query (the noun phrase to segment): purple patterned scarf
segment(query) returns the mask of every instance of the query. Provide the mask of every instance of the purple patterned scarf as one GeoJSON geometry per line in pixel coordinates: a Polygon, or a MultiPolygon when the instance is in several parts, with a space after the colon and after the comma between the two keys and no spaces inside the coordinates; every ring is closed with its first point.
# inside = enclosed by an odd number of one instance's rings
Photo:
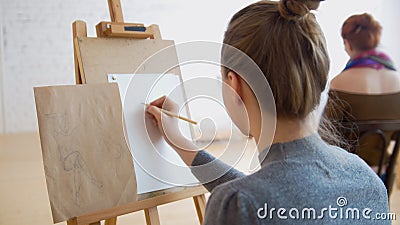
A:
{"type": "Polygon", "coordinates": [[[352,68],[372,68],[378,70],[387,69],[391,70],[396,71],[396,70],[390,57],[384,53],[376,50],[377,49],[373,49],[361,53],[355,57],[356,58],[350,60],[346,65],[345,70],[352,68]]]}

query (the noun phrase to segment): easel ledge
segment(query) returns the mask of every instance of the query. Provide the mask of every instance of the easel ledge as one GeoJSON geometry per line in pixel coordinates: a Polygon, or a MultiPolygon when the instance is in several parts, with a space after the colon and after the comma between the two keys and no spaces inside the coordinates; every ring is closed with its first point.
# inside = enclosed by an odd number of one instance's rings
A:
{"type": "Polygon", "coordinates": [[[204,195],[207,191],[204,187],[200,186],[194,188],[184,189],[179,192],[169,193],[159,196],[135,202],[130,203],[105,210],[101,210],[96,212],[84,215],[71,219],[66,223],[69,225],[81,225],[96,224],[100,224],[99,220],[100,221],[105,220],[107,225],[116,224],[116,217],[145,209],[146,219],[147,224],[161,224],[159,223],[155,223],[155,218],[151,216],[155,213],[158,218],[157,206],[193,197],[198,216],[200,223],[202,223],[205,211],[206,200],[204,195]],[[152,217],[149,222],[147,219],[152,217]],[[156,211],[153,211],[155,207],[156,211]]]}
{"type": "MultiPolygon", "coordinates": [[[[67,221],[67,225],[101,225],[100,221],[105,220],[105,225],[116,225],[118,216],[124,215],[130,213],[144,210],[147,225],[160,225],[160,221],[157,206],[193,197],[194,202],[200,224],[202,224],[205,212],[206,203],[206,199],[204,194],[208,192],[203,186],[200,185],[195,187],[175,188],[150,193],[139,196],[141,200],[114,207],[109,209],[102,210],[72,218],[67,221]]],[[[126,23],[124,22],[120,0],[108,0],[111,22],[100,22],[96,27],[97,38],[102,38],[104,37],[115,38],[153,39],[162,40],[158,25],[151,25],[147,27],[140,23],[126,23]]],[[[78,21],[73,22],[74,59],[76,84],[87,84],[82,61],[82,57],[78,47],[78,37],[87,37],[87,27],[85,21],[78,21]]]]}

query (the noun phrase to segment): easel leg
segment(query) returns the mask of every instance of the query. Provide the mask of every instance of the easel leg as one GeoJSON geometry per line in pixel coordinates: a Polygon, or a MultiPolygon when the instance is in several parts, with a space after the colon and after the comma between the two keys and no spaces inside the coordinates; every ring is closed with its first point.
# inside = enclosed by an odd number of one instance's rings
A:
{"type": "Polygon", "coordinates": [[[154,25],[149,26],[149,29],[151,29],[153,33],[153,37],[152,35],[151,39],[156,39],[160,40],[162,39],[160,30],[158,26],[159,25],[152,24],[154,25]]]}
{"type": "Polygon", "coordinates": [[[400,189],[400,155],[397,159],[397,188],[400,189]]]}
{"type": "Polygon", "coordinates": [[[160,221],[157,207],[151,207],[153,208],[144,209],[145,214],[146,222],[147,225],[160,225],[160,221]]]}
{"type": "Polygon", "coordinates": [[[113,217],[115,218],[106,219],[105,221],[105,225],[116,225],[117,223],[117,217],[113,217]]]}
{"type": "Polygon", "coordinates": [[[113,22],[125,23],[124,22],[123,16],[120,0],[108,0],[109,10],[112,23],[113,22]]]}
{"type": "Polygon", "coordinates": [[[67,225],[77,225],[77,221],[76,218],[72,218],[74,219],[71,219],[67,221],[67,225]]]}
{"type": "Polygon", "coordinates": [[[204,217],[205,213],[206,203],[206,199],[204,194],[196,196],[193,197],[193,198],[195,205],[198,216],[198,217],[200,224],[203,224],[204,217]]]}
{"type": "Polygon", "coordinates": [[[80,56],[78,56],[78,49],[77,43],[75,43],[77,37],[86,37],[87,35],[87,27],[85,22],[83,21],[78,21],[80,20],[76,21],[72,24],[73,33],[74,49],[74,56],[75,72],[76,84],[81,84],[85,83],[85,81],[82,73],[80,72],[82,71],[79,65],[79,60],[80,56]]]}

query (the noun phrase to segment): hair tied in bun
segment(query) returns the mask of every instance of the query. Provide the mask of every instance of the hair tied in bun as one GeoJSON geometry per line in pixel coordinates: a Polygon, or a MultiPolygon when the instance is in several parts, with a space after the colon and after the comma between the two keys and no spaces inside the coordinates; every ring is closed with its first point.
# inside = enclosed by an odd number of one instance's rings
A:
{"type": "Polygon", "coordinates": [[[280,15],[284,18],[288,20],[297,20],[307,15],[311,10],[315,10],[319,7],[319,3],[325,0],[280,0],[279,5],[279,9],[280,15]]]}
{"type": "Polygon", "coordinates": [[[355,34],[361,33],[359,32],[361,31],[363,27],[360,25],[359,24],[355,30],[355,34]]]}

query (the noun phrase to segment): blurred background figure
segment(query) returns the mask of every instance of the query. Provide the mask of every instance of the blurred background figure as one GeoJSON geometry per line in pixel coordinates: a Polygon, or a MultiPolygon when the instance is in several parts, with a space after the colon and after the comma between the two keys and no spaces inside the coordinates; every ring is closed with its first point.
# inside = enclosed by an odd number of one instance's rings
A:
{"type": "Polygon", "coordinates": [[[382,51],[378,49],[382,32],[382,26],[369,14],[365,13],[351,16],[343,23],[341,35],[343,39],[346,52],[350,58],[343,71],[331,81],[330,99],[327,109],[327,115],[332,120],[334,125],[352,147],[352,151],[357,154],[369,164],[381,178],[385,184],[390,195],[392,189],[395,172],[396,159],[399,151],[395,142],[400,142],[400,108],[396,102],[400,100],[400,77],[391,58],[382,51]]]}
{"type": "Polygon", "coordinates": [[[354,15],[348,18],[344,23],[342,27],[342,36],[345,46],[345,50],[350,57],[350,59],[345,68],[341,73],[332,80],[331,85],[331,89],[349,92],[367,94],[380,94],[400,91],[400,77],[397,73],[394,64],[388,55],[377,49],[380,42],[382,27],[371,15],[365,13],[360,15],[354,15]]]}

